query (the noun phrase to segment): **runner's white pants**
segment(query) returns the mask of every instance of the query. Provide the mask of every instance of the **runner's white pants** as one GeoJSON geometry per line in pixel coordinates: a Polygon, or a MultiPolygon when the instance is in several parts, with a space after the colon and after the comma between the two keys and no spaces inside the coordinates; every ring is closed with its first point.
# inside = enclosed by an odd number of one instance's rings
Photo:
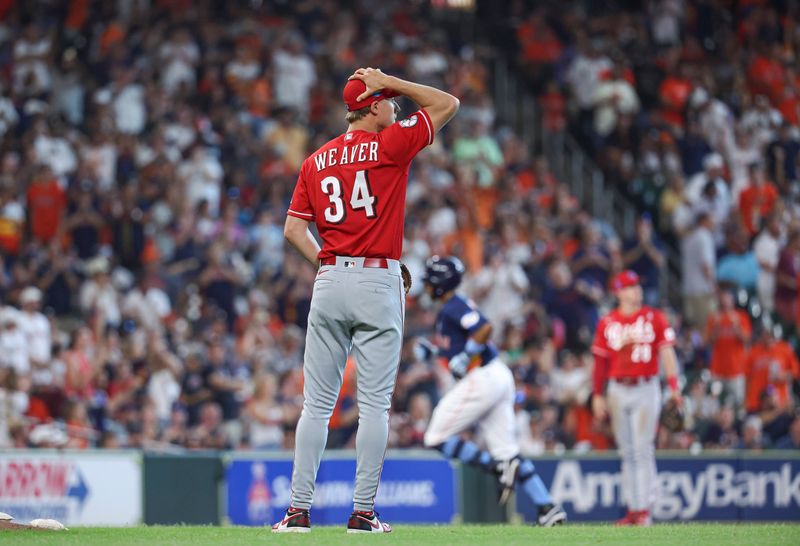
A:
{"type": "Polygon", "coordinates": [[[514,408],[514,399],[515,387],[512,373],[506,364],[498,357],[484,366],[475,369],[457,383],[441,400],[434,410],[424,440],[426,446],[433,447],[477,424],[491,456],[498,461],[508,460],[518,455],[519,450],[515,435],[514,408]]]}

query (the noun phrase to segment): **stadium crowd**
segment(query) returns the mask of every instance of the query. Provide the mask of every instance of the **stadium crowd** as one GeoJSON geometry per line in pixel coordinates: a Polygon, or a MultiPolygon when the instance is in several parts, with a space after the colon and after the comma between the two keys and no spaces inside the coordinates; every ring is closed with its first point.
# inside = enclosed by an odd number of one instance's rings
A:
{"type": "MultiPolygon", "coordinates": [[[[648,303],[669,306],[658,291],[668,252],[682,253],[684,301],[669,316],[678,330],[687,412],[686,432],[659,436],[660,448],[800,448],[800,424],[793,393],[800,370],[790,341],[796,325],[800,242],[795,197],[798,155],[796,77],[789,53],[796,52],[794,14],[747,3],[753,13],[724,11],[725,2],[660,0],[608,17],[580,8],[559,11],[508,1],[515,28],[476,48],[464,42],[423,2],[348,2],[349,10],[323,0],[244,2],[161,0],[0,2],[0,297],[0,447],[191,449],[290,448],[302,401],[303,341],[315,270],[283,242],[283,220],[299,166],[309,152],[346,128],[340,87],[359,63],[448,90],[463,101],[458,118],[413,164],[408,191],[405,260],[416,280],[407,308],[406,337],[391,421],[390,447],[419,446],[432,408],[451,381],[445,366],[416,359],[414,339],[430,333],[435,312],[422,293],[421,275],[431,254],[458,254],[469,270],[464,289],[490,317],[498,346],[517,377],[519,433],[524,453],[614,447],[606,424],[594,422],[588,409],[592,360],[588,350],[597,318],[611,305],[608,276],[627,266],[641,273],[648,303]],[[497,120],[490,87],[492,56],[518,51],[520,72],[539,96],[548,132],[574,131],[617,187],[638,200],[643,211],[634,233],[615,233],[608,219],[592,218],[548,166],[548,159],[497,120]],[[743,310],[740,289],[750,296],[743,310]]],[[[330,446],[352,446],[357,418],[352,361],[331,424],[330,446]]]]}

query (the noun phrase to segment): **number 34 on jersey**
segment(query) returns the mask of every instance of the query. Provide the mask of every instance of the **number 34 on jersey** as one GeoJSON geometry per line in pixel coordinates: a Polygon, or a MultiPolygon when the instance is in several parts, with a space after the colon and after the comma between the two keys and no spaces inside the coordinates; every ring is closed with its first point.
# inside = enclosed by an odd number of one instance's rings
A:
{"type": "MultiPolygon", "coordinates": [[[[339,224],[345,220],[347,213],[346,197],[343,193],[343,182],[335,176],[327,176],[321,180],[321,190],[329,197],[330,205],[324,212],[325,221],[332,224],[339,224]]],[[[364,210],[366,217],[372,219],[377,218],[377,197],[372,194],[369,182],[367,170],[360,170],[355,173],[352,193],[349,200],[349,208],[353,211],[364,210]]]]}

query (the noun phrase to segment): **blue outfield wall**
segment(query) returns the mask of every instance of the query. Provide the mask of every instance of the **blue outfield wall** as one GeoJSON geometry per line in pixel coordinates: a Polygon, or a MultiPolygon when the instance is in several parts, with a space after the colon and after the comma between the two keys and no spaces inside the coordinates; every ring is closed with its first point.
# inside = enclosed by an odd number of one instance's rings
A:
{"type": "MultiPolygon", "coordinates": [[[[387,521],[399,523],[451,523],[460,512],[458,500],[459,485],[456,465],[430,451],[395,451],[387,454],[376,499],[376,507],[387,521]]],[[[224,457],[225,474],[224,501],[226,513],[224,520],[235,525],[264,525],[279,520],[290,502],[292,461],[289,454],[277,452],[232,453],[224,457]]],[[[346,451],[327,453],[320,466],[314,497],[313,524],[343,524],[352,510],[353,484],[355,472],[355,453],[346,451]]]]}
{"type": "MultiPolygon", "coordinates": [[[[134,451],[0,450],[0,508],[21,520],[54,513],[71,526],[200,523],[206,524],[265,525],[278,520],[291,500],[291,452],[210,452],[179,454],[159,454],[134,451]]],[[[694,456],[687,453],[658,453],[659,491],[653,514],[657,521],[800,521],[800,451],[754,453],[748,452],[694,456]]],[[[431,450],[390,450],[387,454],[375,506],[389,522],[404,523],[500,522],[510,514],[497,509],[495,480],[471,467],[461,467],[431,450]]],[[[569,455],[536,459],[536,466],[556,502],[563,504],[573,522],[612,521],[624,512],[618,460],[613,454],[569,455]]],[[[320,469],[313,511],[313,523],[342,525],[352,508],[355,455],[352,451],[327,451],[320,469]]],[[[535,508],[518,495],[514,507],[526,521],[534,521],[535,508]]]]}
{"type": "MultiPolygon", "coordinates": [[[[660,521],[800,521],[800,452],[773,452],[766,454],[747,453],[715,456],[691,456],[687,454],[658,455],[659,491],[653,512],[654,519],[660,521]]],[[[620,485],[620,466],[617,458],[606,456],[583,456],[585,457],[545,458],[536,461],[536,468],[549,488],[554,500],[561,503],[568,512],[571,521],[610,521],[623,515],[624,507],[620,485]]],[[[535,507],[518,495],[517,508],[526,521],[534,521],[535,507]]]]}

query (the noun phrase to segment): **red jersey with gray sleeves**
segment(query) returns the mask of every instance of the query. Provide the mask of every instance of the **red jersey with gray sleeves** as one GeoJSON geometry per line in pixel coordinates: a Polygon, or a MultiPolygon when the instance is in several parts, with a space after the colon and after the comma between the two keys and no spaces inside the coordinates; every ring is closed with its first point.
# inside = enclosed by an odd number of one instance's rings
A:
{"type": "Polygon", "coordinates": [[[658,350],[665,345],[673,345],[675,341],[675,333],[663,313],[659,310],[643,306],[636,314],[624,315],[616,309],[603,317],[598,324],[591,352],[599,357],[609,359],[609,377],[614,378],[624,377],[651,376],[658,374],[658,350]]]}
{"type": "Polygon", "coordinates": [[[402,252],[406,187],[410,162],[419,151],[433,142],[434,134],[430,118],[424,110],[420,110],[405,119],[397,122],[378,133],[357,130],[346,133],[326,143],[303,163],[288,212],[292,216],[316,223],[322,242],[320,259],[336,256],[351,256],[399,259],[402,252]]]}

